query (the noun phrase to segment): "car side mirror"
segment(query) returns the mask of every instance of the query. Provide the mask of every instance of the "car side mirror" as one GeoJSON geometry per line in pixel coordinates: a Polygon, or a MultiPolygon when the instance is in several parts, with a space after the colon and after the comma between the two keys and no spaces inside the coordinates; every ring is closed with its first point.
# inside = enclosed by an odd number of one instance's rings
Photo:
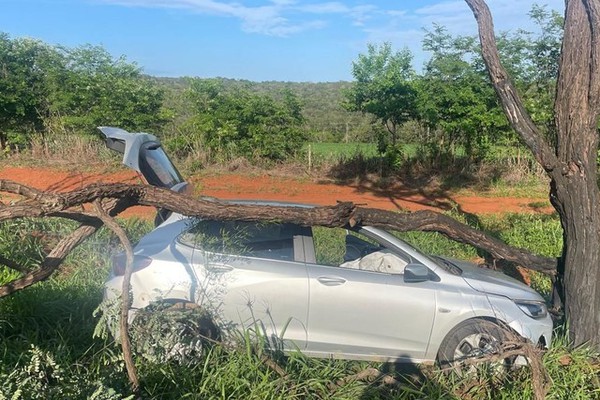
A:
{"type": "Polygon", "coordinates": [[[404,282],[409,283],[414,283],[428,281],[430,277],[429,269],[425,265],[417,263],[411,263],[405,266],[404,273],[404,282]]]}

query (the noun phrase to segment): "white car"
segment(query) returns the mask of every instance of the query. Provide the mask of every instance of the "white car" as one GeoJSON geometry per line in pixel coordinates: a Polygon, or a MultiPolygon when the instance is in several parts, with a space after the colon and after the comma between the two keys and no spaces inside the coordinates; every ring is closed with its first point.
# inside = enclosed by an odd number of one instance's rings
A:
{"type": "MultiPolygon", "coordinates": [[[[325,228],[313,228],[287,223],[200,220],[162,211],[158,226],[135,245],[134,272],[131,279],[132,311],[145,309],[158,302],[196,305],[207,311],[213,323],[223,332],[258,329],[275,346],[283,346],[283,350],[298,350],[309,356],[420,363],[431,362],[450,363],[496,351],[508,331],[541,346],[550,345],[553,326],[543,298],[530,287],[499,272],[483,269],[469,263],[426,255],[390,233],[374,227],[364,226],[337,231],[338,244],[324,240],[317,233],[327,232],[325,228]]],[[[162,149],[157,138],[146,133],[129,133],[120,129],[102,127],[110,147],[124,154],[124,163],[140,172],[150,184],[181,190],[185,183],[162,149]]],[[[117,257],[105,286],[106,298],[113,298],[120,295],[124,270],[124,257],[117,257]]],[[[291,207],[311,207],[305,205],[248,201],[248,204],[283,205],[291,207]]]]}

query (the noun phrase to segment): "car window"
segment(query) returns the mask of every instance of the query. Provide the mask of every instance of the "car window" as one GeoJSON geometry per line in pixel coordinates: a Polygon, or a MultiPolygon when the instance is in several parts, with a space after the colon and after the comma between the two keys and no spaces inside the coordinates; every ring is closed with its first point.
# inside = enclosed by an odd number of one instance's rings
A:
{"type": "Polygon", "coordinates": [[[220,254],[294,261],[294,236],[301,234],[302,228],[298,225],[286,223],[274,223],[233,221],[197,220],[187,232],[180,236],[180,242],[206,251],[220,254]]]}
{"type": "Polygon", "coordinates": [[[410,257],[396,249],[391,249],[369,237],[357,231],[335,228],[326,228],[314,227],[313,234],[317,264],[332,266],[337,266],[341,268],[355,269],[386,273],[397,274],[403,273],[405,267],[410,261],[410,257]]]}
{"type": "Polygon", "coordinates": [[[161,187],[170,188],[179,183],[183,182],[183,179],[166,154],[160,145],[156,143],[146,143],[140,148],[139,161],[139,167],[147,181],[151,185],[161,187]]]}

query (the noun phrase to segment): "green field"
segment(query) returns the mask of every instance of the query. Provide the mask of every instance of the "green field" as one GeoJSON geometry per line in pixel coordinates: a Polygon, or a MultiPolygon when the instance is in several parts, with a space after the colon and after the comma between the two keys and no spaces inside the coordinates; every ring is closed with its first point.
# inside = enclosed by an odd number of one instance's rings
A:
{"type": "MultiPolygon", "coordinates": [[[[310,149],[314,156],[326,158],[338,158],[342,157],[347,158],[360,154],[366,157],[378,157],[377,145],[374,143],[353,142],[343,143],[311,142],[305,145],[304,150],[306,152],[310,149]]],[[[496,145],[491,147],[489,154],[489,158],[498,160],[510,158],[524,160],[532,160],[532,156],[528,151],[518,146],[508,146],[496,145]]],[[[416,156],[419,149],[419,143],[403,143],[399,145],[405,157],[410,158],[416,156]]],[[[459,146],[453,147],[453,153],[457,158],[465,155],[464,147],[459,146]]]]}
{"type": "Polygon", "coordinates": [[[367,157],[373,157],[377,156],[377,148],[375,144],[371,143],[362,143],[358,142],[346,143],[325,143],[313,142],[306,145],[304,149],[306,152],[310,147],[310,150],[315,157],[330,158],[351,157],[357,154],[361,154],[367,157]]]}

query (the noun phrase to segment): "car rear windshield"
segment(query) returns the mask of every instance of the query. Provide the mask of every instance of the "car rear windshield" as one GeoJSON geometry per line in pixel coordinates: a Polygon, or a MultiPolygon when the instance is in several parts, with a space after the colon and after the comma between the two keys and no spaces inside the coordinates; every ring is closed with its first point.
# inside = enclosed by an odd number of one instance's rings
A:
{"type": "Polygon", "coordinates": [[[145,143],[140,150],[139,160],[140,170],[150,185],[161,187],[170,188],[179,183],[183,182],[183,179],[160,145],[157,143],[145,143]]]}

